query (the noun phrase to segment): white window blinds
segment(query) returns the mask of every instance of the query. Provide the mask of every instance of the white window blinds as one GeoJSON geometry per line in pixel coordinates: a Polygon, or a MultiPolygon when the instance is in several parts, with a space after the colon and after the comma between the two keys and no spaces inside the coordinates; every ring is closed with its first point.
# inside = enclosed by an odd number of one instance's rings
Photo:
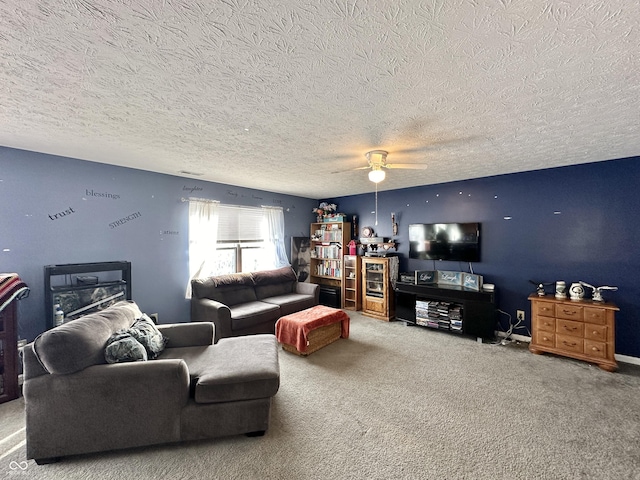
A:
{"type": "Polygon", "coordinates": [[[261,241],[265,239],[265,221],[263,209],[259,208],[244,207],[225,205],[219,205],[218,215],[218,242],[233,241],[261,241]]]}

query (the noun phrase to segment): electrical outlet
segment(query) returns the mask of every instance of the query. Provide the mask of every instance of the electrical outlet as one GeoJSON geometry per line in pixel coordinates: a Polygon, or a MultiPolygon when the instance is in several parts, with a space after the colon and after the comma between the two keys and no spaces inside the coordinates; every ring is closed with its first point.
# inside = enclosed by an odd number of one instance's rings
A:
{"type": "Polygon", "coordinates": [[[524,321],[525,319],[525,312],[522,310],[517,310],[517,312],[516,317],[518,321],[524,321]]]}

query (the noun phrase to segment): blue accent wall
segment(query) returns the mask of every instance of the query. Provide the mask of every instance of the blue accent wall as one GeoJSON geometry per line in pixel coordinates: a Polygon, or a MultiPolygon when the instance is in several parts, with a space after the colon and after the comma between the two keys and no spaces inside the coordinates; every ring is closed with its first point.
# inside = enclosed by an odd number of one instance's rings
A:
{"type": "Polygon", "coordinates": [[[283,207],[285,219],[285,245],[289,254],[291,236],[309,236],[309,224],[314,218],[310,211],[318,204],[316,200],[155,173],[8,148],[0,147],[0,272],[16,272],[32,288],[29,297],[18,302],[19,322],[19,337],[31,340],[45,329],[44,290],[44,265],[131,260],[133,298],[145,313],[159,313],[160,323],[183,322],[190,320],[189,303],[184,297],[188,276],[188,203],[180,200],[191,196],[218,200],[226,204],[253,206],[267,205],[283,207]]]}
{"type": "MultiPolygon", "coordinates": [[[[552,282],[563,280],[570,284],[581,280],[596,286],[606,285],[619,286],[618,292],[604,292],[605,299],[618,305],[620,309],[616,317],[616,353],[640,358],[640,283],[638,279],[640,268],[640,157],[630,158],[390,191],[378,192],[378,225],[375,227],[375,193],[334,198],[341,212],[357,215],[359,227],[372,226],[378,236],[392,237],[391,212],[395,213],[399,228],[397,237],[402,271],[439,269],[444,270],[470,271],[467,263],[408,259],[408,224],[416,223],[481,222],[481,262],[472,264],[474,273],[484,275],[484,282],[495,284],[498,307],[515,318],[516,310],[526,310],[526,327],[530,329],[530,307],[527,296],[536,290],[529,280],[552,282]]],[[[508,328],[508,316],[500,314],[501,330],[508,328]]],[[[514,333],[530,335],[525,329],[514,333]]]]}

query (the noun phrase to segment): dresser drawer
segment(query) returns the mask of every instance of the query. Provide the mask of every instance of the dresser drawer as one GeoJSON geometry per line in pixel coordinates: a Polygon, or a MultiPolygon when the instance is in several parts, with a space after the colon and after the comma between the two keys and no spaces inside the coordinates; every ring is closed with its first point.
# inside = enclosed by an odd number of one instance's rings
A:
{"type": "Polygon", "coordinates": [[[599,342],[590,340],[584,340],[584,353],[590,357],[601,358],[607,358],[607,344],[603,342],[599,342]]]}
{"type": "Polygon", "coordinates": [[[534,330],[533,337],[533,341],[537,344],[543,346],[551,347],[555,347],[555,334],[550,332],[539,330],[534,330]]]}
{"type": "Polygon", "coordinates": [[[555,317],[555,304],[548,302],[536,302],[536,312],[538,316],[555,317]]]}
{"type": "Polygon", "coordinates": [[[601,308],[584,307],[584,321],[589,323],[598,324],[602,324],[602,325],[606,324],[606,309],[601,308]]]}
{"type": "Polygon", "coordinates": [[[535,328],[549,332],[554,333],[556,330],[556,319],[554,318],[538,316],[534,329],[535,328]]]}
{"type": "Polygon", "coordinates": [[[584,335],[584,323],[580,322],[562,319],[556,319],[556,331],[558,334],[569,335],[578,337],[582,338],[584,335]]]}
{"type": "Polygon", "coordinates": [[[564,304],[557,304],[555,311],[555,317],[558,318],[581,321],[583,318],[583,307],[578,305],[564,304]]]}
{"type": "Polygon", "coordinates": [[[583,346],[584,340],[581,339],[574,336],[563,335],[558,333],[556,336],[556,348],[567,352],[576,353],[583,353],[583,346]]]}
{"type": "Polygon", "coordinates": [[[599,325],[584,323],[584,338],[601,342],[607,342],[607,325],[599,325]]]}

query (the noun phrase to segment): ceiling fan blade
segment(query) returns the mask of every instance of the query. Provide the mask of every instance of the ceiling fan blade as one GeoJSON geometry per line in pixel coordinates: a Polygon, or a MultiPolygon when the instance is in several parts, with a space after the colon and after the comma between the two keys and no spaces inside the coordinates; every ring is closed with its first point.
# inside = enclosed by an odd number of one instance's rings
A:
{"type": "Polygon", "coordinates": [[[422,170],[430,168],[430,166],[425,164],[408,164],[392,163],[394,164],[389,164],[383,165],[383,167],[393,169],[411,169],[422,170]]]}
{"type": "Polygon", "coordinates": [[[364,167],[359,167],[341,170],[333,171],[329,173],[333,174],[338,173],[342,173],[360,170],[367,170],[371,167],[367,166],[362,166],[364,167]]]}

